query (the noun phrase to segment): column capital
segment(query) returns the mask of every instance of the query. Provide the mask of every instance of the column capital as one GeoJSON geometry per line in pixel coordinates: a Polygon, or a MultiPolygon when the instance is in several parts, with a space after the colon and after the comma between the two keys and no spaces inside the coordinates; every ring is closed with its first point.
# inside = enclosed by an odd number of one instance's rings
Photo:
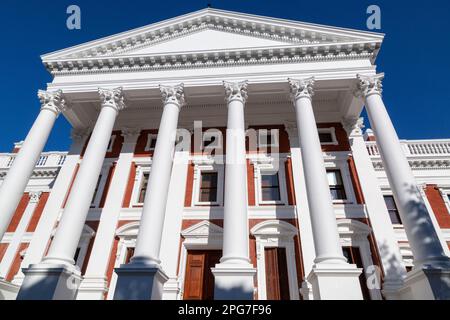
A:
{"type": "Polygon", "coordinates": [[[126,107],[124,101],[123,90],[122,86],[117,88],[111,89],[98,88],[98,92],[101,100],[101,106],[104,107],[110,107],[114,109],[118,112],[122,110],[126,107]]]}
{"type": "Polygon", "coordinates": [[[125,127],[121,129],[121,134],[124,138],[124,143],[132,143],[136,142],[141,132],[141,129],[139,128],[131,128],[125,127]]]}
{"type": "Polygon", "coordinates": [[[75,141],[80,141],[88,137],[91,130],[89,129],[91,128],[73,128],[70,135],[72,140],[75,141]]]}
{"type": "Polygon", "coordinates": [[[180,108],[184,106],[186,104],[184,92],[184,84],[182,83],[177,85],[171,86],[159,85],[159,87],[164,105],[169,104],[174,104],[178,106],[180,108]]]}
{"type": "Polygon", "coordinates": [[[371,95],[375,94],[382,95],[382,81],[384,78],[384,73],[383,73],[372,76],[368,76],[357,74],[357,87],[354,93],[355,96],[358,97],[366,98],[371,95]]]}
{"type": "Polygon", "coordinates": [[[39,202],[40,196],[41,198],[42,192],[40,191],[38,192],[34,191],[30,191],[29,194],[30,203],[35,203],[39,202]]]}
{"type": "Polygon", "coordinates": [[[361,135],[363,134],[362,130],[365,126],[364,125],[364,118],[362,117],[347,117],[342,120],[342,123],[344,128],[349,136],[352,135],[361,135]]]}
{"type": "Polygon", "coordinates": [[[298,79],[294,79],[288,78],[288,82],[290,86],[290,93],[292,101],[294,102],[300,98],[305,97],[311,99],[314,94],[314,92],[313,87],[315,83],[315,79],[314,77],[310,77],[308,78],[298,79]]]}
{"type": "Polygon", "coordinates": [[[229,103],[235,100],[240,100],[244,105],[248,97],[248,92],[247,88],[248,86],[248,82],[246,79],[245,81],[239,82],[233,82],[223,81],[223,83],[225,90],[226,101],[229,103]]]}
{"type": "Polygon", "coordinates": [[[45,109],[54,112],[57,116],[62,112],[66,110],[66,104],[63,95],[62,90],[58,90],[53,92],[43,90],[39,90],[38,93],[38,97],[40,101],[41,105],[41,110],[45,109]]]}

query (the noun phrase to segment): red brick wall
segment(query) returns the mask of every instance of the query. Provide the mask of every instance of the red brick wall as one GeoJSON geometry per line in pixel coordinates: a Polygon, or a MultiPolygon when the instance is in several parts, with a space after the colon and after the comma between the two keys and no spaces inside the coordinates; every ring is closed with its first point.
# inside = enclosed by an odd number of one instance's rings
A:
{"type": "Polygon", "coordinates": [[[450,214],[436,184],[428,184],[425,189],[425,193],[432,208],[436,217],[438,223],[441,228],[450,228],[450,214]]]}
{"type": "Polygon", "coordinates": [[[131,164],[130,172],[125,192],[122,206],[123,208],[127,208],[130,207],[131,197],[135,179],[136,171],[136,165],[133,161],[131,164]]]}
{"type": "Polygon", "coordinates": [[[14,232],[19,224],[22,217],[27,206],[29,201],[29,197],[28,193],[24,193],[18,205],[11,221],[7,229],[7,232],[14,232]]]}
{"type": "Polygon", "coordinates": [[[364,198],[360,182],[356,168],[354,161],[353,156],[350,156],[347,161],[349,169],[351,179],[356,198],[358,204],[364,204],[364,198]]]}
{"type": "Polygon", "coordinates": [[[12,281],[15,275],[16,275],[20,268],[21,262],[22,264],[22,259],[20,255],[21,252],[27,248],[28,248],[29,244],[27,243],[24,243],[20,244],[18,251],[17,251],[14,259],[6,278],[7,281],[12,281]]]}
{"type": "Polygon", "coordinates": [[[46,192],[41,194],[41,196],[33,214],[28,226],[26,232],[34,232],[36,228],[41,216],[48,199],[50,193],[46,192]]]}

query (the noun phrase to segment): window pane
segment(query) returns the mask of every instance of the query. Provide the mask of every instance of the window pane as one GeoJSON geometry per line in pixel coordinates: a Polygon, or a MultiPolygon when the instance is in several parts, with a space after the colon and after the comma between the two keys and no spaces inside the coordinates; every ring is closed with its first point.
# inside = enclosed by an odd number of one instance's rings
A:
{"type": "Polygon", "coordinates": [[[279,185],[278,173],[271,173],[273,174],[263,173],[265,174],[261,174],[261,183],[262,187],[278,187],[279,185]]]}
{"type": "Polygon", "coordinates": [[[330,186],[343,186],[343,182],[340,170],[327,170],[327,175],[328,181],[330,186]]]}
{"type": "Polygon", "coordinates": [[[389,211],[390,210],[397,210],[397,209],[393,196],[384,196],[384,200],[389,211]]]}
{"type": "Polygon", "coordinates": [[[138,202],[141,203],[143,203],[144,202],[147,189],[148,181],[149,177],[149,173],[144,173],[143,176],[140,190],[139,194],[139,198],[138,202]]]}
{"type": "Polygon", "coordinates": [[[263,201],[280,201],[280,195],[279,188],[277,187],[263,187],[262,192],[262,197],[263,201]]]}
{"type": "Polygon", "coordinates": [[[319,138],[321,143],[332,143],[333,141],[332,134],[327,132],[324,132],[320,133],[319,131],[319,138]]]}
{"type": "Polygon", "coordinates": [[[210,189],[201,189],[200,192],[200,201],[203,202],[216,202],[217,200],[217,189],[212,188],[210,189]]]}
{"type": "Polygon", "coordinates": [[[207,173],[202,173],[201,176],[202,179],[201,188],[217,188],[217,173],[215,172],[211,172],[207,173]]]}
{"type": "Polygon", "coordinates": [[[346,196],[345,192],[343,188],[332,188],[331,190],[330,188],[332,199],[335,200],[346,200],[346,196]]]}
{"type": "Polygon", "coordinates": [[[394,224],[402,224],[398,210],[393,196],[384,196],[384,198],[388,211],[391,221],[394,224]]]}

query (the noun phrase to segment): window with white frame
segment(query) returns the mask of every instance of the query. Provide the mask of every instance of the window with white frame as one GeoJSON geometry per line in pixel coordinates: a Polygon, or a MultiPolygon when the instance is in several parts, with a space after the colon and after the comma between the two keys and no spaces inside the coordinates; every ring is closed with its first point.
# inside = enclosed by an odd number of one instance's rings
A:
{"type": "Polygon", "coordinates": [[[112,152],[114,144],[116,137],[116,135],[112,135],[109,141],[108,145],[107,152],[112,152]]]}
{"type": "Polygon", "coordinates": [[[96,207],[98,201],[96,201],[97,197],[99,193],[99,190],[103,175],[101,174],[98,179],[96,185],[92,199],[91,203],[91,207],[96,207]]]}
{"type": "Polygon", "coordinates": [[[440,193],[446,205],[448,213],[450,214],[450,188],[446,187],[444,188],[439,188],[440,193]]]}
{"type": "Polygon", "coordinates": [[[157,134],[153,134],[149,133],[147,137],[147,142],[144,151],[153,151],[155,149],[157,138],[157,134]]]}
{"type": "Polygon", "coordinates": [[[224,165],[215,163],[212,158],[199,158],[193,160],[194,166],[194,182],[192,200],[194,206],[199,206],[222,205],[223,201],[223,192],[224,170],[224,165]]]}
{"type": "Polygon", "coordinates": [[[257,158],[250,160],[254,166],[255,186],[256,202],[260,205],[280,205],[288,203],[287,196],[285,170],[285,158],[275,159],[271,157],[265,157],[263,158],[257,158]]]}
{"type": "Polygon", "coordinates": [[[278,202],[281,200],[279,176],[277,172],[261,172],[261,191],[262,201],[271,201],[278,202]]]}
{"type": "Polygon", "coordinates": [[[338,143],[335,132],[335,128],[333,127],[331,128],[320,128],[318,129],[319,139],[322,145],[337,145],[338,143]]]}
{"type": "Polygon", "coordinates": [[[200,175],[200,183],[199,202],[206,203],[217,203],[217,195],[218,177],[218,173],[213,171],[203,171],[200,175]]]}
{"type": "Polygon", "coordinates": [[[134,185],[132,193],[132,201],[131,206],[141,206],[144,202],[147,190],[149,176],[150,174],[150,166],[146,163],[137,165],[136,173],[134,185]]]}
{"type": "Polygon", "coordinates": [[[145,172],[144,174],[143,172],[142,178],[140,184],[139,190],[138,203],[144,203],[144,201],[147,189],[149,177],[149,172],[145,172]]]}
{"type": "Polygon", "coordinates": [[[261,129],[259,130],[258,131],[258,144],[259,148],[278,148],[279,146],[279,130],[277,129],[271,129],[269,130],[265,129],[261,129]]]}
{"type": "Polygon", "coordinates": [[[347,198],[344,184],[342,176],[341,171],[340,169],[327,169],[327,176],[331,194],[333,200],[347,200],[347,198]]]}
{"type": "Polygon", "coordinates": [[[384,195],[383,197],[387,207],[391,222],[394,224],[402,224],[398,209],[395,202],[394,197],[391,195],[384,195]]]}

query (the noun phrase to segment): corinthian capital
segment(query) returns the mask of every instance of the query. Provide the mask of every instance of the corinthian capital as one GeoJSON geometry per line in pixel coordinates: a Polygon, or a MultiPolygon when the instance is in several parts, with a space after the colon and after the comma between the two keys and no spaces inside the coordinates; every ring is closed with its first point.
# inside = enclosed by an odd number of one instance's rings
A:
{"type": "Polygon", "coordinates": [[[352,135],[357,134],[355,135],[360,135],[362,134],[362,130],[365,126],[364,125],[364,118],[360,117],[347,117],[349,118],[344,118],[342,121],[344,129],[345,129],[348,134],[348,135],[352,135]]]}
{"type": "Polygon", "coordinates": [[[244,105],[248,97],[248,92],[247,88],[248,86],[248,82],[246,79],[245,81],[239,82],[231,82],[223,81],[223,83],[225,90],[226,99],[228,103],[229,103],[234,100],[238,100],[243,101],[244,105]]]}
{"type": "Polygon", "coordinates": [[[66,109],[66,106],[62,91],[60,90],[53,92],[46,91],[42,90],[38,90],[38,97],[40,101],[41,105],[41,110],[46,109],[55,112],[56,115],[58,115],[66,109]]]}
{"type": "Polygon", "coordinates": [[[117,87],[119,88],[109,89],[98,88],[98,92],[101,100],[101,103],[102,107],[110,107],[114,109],[118,112],[123,109],[125,108],[125,106],[122,87],[117,87]]]}
{"type": "Polygon", "coordinates": [[[162,97],[162,100],[164,104],[168,104],[169,103],[174,104],[181,108],[183,106],[186,104],[184,93],[184,84],[182,83],[174,86],[165,86],[161,85],[159,86],[162,97]]]}
{"type": "Polygon", "coordinates": [[[311,99],[314,94],[314,92],[313,87],[315,82],[315,78],[313,77],[309,77],[311,78],[297,79],[299,80],[293,79],[288,78],[288,82],[290,86],[290,92],[291,98],[294,102],[298,99],[304,97],[311,99]]]}
{"type": "Polygon", "coordinates": [[[382,81],[384,77],[384,73],[383,73],[372,76],[357,75],[357,79],[358,81],[356,90],[353,94],[357,97],[361,97],[365,98],[373,94],[376,94],[381,95],[382,91],[382,81]]]}

